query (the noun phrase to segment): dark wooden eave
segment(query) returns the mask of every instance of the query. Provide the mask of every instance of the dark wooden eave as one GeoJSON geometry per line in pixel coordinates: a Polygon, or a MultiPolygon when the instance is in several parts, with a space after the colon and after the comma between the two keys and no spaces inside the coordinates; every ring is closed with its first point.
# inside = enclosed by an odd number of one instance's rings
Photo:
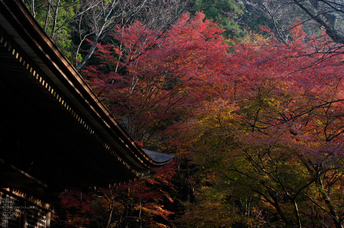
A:
{"type": "Polygon", "coordinates": [[[50,185],[61,187],[74,186],[104,185],[136,178],[142,178],[151,176],[151,170],[163,166],[170,162],[173,156],[143,151],[127,134],[119,125],[108,110],[103,105],[75,69],[46,34],[27,9],[21,0],[0,0],[0,101],[2,105],[0,119],[0,158],[12,163],[26,172],[30,171],[37,178],[50,185]],[[47,180],[52,177],[56,180],[47,180]]]}

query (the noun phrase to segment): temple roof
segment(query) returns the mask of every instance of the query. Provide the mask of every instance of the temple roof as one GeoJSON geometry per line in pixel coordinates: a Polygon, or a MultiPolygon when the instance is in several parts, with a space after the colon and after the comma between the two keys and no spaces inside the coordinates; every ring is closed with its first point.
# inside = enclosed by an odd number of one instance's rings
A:
{"type": "Polygon", "coordinates": [[[61,187],[69,186],[104,185],[136,178],[151,177],[153,169],[163,166],[170,162],[174,156],[141,149],[122,128],[108,110],[100,101],[74,67],[70,63],[36,21],[21,0],[6,1],[0,0],[0,100],[3,107],[0,116],[0,158],[49,185],[61,187]]]}

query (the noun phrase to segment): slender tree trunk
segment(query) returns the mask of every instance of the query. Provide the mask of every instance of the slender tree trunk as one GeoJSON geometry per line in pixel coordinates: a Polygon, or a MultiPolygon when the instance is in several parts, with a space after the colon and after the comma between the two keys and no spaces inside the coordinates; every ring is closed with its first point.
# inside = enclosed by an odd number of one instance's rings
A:
{"type": "Polygon", "coordinates": [[[31,9],[32,7],[31,11],[32,9],[32,14],[35,19],[35,0],[32,0],[31,3],[31,9]]]}
{"type": "Polygon", "coordinates": [[[60,0],[58,0],[56,4],[54,13],[53,18],[53,23],[52,25],[51,36],[54,41],[55,30],[57,21],[58,13],[59,8],[60,0]]]}
{"type": "Polygon", "coordinates": [[[141,209],[142,203],[140,199],[139,206],[140,204],[139,216],[140,228],[142,228],[142,224],[143,226],[142,221],[142,216],[141,218],[142,214],[142,207],[141,209]]]}
{"type": "Polygon", "coordinates": [[[47,28],[49,23],[50,11],[51,7],[49,3],[48,6],[46,7],[48,7],[45,20],[44,26],[44,30],[47,31],[47,28]]]}
{"type": "Polygon", "coordinates": [[[113,213],[114,209],[114,202],[112,202],[111,206],[111,210],[109,215],[107,224],[106,228],[109,228],[111,223],[113,213]]]}
{"type": "Polygon", "coordinates": [[[329,211],[334,223],[336,228],[343,228],[343,227],[338,216],[337,212],[336,212],[334,207],[331,201],[324,188],[321,178],[319,177],[318,181],[317,181],[319,188],[320,191],[319,191],[322,197],[330,211],[329,211]]]}
{"type": "Polygon", "coordinates": [[[296,218],[297,220],[298,228],[302,228],[300,217],[299,212],[298,206],[295,199],[292,199],[293,204],[296,218]]]}

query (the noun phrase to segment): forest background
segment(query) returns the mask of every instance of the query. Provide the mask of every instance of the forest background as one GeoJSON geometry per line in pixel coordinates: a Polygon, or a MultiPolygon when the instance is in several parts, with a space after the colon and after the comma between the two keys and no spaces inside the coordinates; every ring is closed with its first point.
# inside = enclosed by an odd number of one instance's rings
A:
{"type": "Polygon", "coordinates": [[[140,146],[156,151],[176,155],[173,163],[157,171],[157,178],[132,182],[83,193],[70,189],[60,194],[53,221],[53,227],[298,227],[343,227],[344,214],[343,143],[344,138],[343,55],[344,4],[343,0],[250,0],[246,1],[226,0],[25,0],[30,11],[125,129],[140,146]]]}

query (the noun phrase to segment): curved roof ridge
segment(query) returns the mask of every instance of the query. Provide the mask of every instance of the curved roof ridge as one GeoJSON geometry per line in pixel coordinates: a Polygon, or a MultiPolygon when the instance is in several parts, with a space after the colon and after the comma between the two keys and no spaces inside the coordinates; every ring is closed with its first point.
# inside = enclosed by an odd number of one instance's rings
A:
{"type": "MultiPolygon", "coordinates": [[[[4,78],[9,82],[20,88],[27,87],[25,83],[29,83],[33,85],[27,93],[28,94],[34,89],[38,96],[43,96],[49,98],[49,104],[47,105],[46,100],[37,101],[33,99],[28,101],[42,109],[47,110],[46,113],[53,114],[55,118],[59,118],[59,112],[65,118],[60,120],[61,124],[65,120],[75,127],[78,127],[80,133],[82,128],[87,132],[88,136],[95,138],[98,144],[97,148],[102,148],[114,155],[113,158],[121,163],[137,177],[142,177],[149,176],[151,170],[165,165],[172,160],[173,155],[163,154],[143,149],[141,149],[119,124],[108,109],[104,106],[79,73],[58,48],[33,17],[21,0],[16,0],[10,1],[0,0],[0,29],[4,31],[2,39],[7,39],[11,44],[7,47],[13,58],[17,59],[17,62],[12,65],[24,67],[20,74],[27,74],[32,77],[18,82],[14,80],[21,80],[21,76],[4,78]],[[58,114],[53,113],[54,109],[60,109],[58,114]]],[[[98,156],[97,150],[90,156],[98,156]]],[[[6,46],[7,41],[2,44],[6,46]]],[[[24,90],[23,95],[26,99],[24,90]]],[[[86,144],[90,142],[85,141],[86,144]]]]}

